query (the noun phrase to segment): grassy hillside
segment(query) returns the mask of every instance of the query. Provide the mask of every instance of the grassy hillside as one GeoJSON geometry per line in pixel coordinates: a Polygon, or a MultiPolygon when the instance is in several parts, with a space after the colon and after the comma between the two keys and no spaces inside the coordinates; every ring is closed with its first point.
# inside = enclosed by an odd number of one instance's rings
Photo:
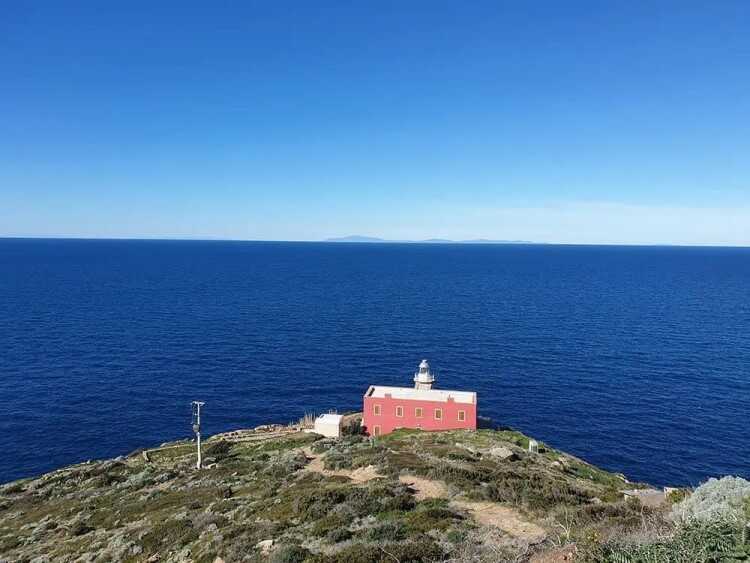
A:
{"type": "Polygon", "coordinates": [[[542,445],[539,454],[527,453],[528,438],[516,432],[484,430],[435,433],[400,431],[373,442],[355,434],[338,441],[300,432],[265,438],[262,434],[244,442],[221,436],[206,442],[207,469],[195,470],[194,444],[181,444],[113,460],[76,465],[43,476],[6,485],[0,489],[0,561],[188,561],[207,562],[262,561],[283,562],[534,561],[599,560],[628,561],[634,551],[628,545],[668,541],[679,532],[668,516],[669,503],[653,508],[623,498],[622,490],[635,488],[624,479],[542,445]]]}

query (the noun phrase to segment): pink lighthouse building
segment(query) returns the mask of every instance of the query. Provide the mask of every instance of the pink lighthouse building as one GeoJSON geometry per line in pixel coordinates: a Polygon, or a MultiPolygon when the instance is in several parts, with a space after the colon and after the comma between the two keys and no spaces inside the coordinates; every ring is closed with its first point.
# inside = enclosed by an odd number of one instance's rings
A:
{"type": "Polygon", "coordinates": [[[476,430],[477,424],[477,396],[475,392],[432,389],[435,379],[426,360],[422,360],[414,377],[414,387],[394,387],[371,385],[364,396],[363,417],[363,425],[366,432],[373,436],[385,435],[399,428],[421,429],[427,431],[462,429],[476,430]]]}

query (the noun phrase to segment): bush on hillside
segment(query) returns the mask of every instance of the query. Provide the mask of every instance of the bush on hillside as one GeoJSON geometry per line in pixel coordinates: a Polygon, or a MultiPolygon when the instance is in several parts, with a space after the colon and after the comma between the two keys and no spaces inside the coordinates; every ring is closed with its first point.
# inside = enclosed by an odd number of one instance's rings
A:
{"type": "Polygon", "coordinates": [[[362,422],[361,419],[351,419],[348,424],[343,427],[342,431],[343,435],[348,436],[359,436],[364,434],[364,430],[362,426],[362,422]]]}
{"type": "Polygon", "coordinates": [[[229,454],[232,448],[232,444],[225,440],[220,440],[210,444],[205,448],[205,454],[206,456],[215,458],[218,461],[226,458],[229,454]]]}
{"type": "Polygon", "coordinates": [[[444,553],[434,541],[425,538],[420,540],[397,542],[390,542],[354,543],[333,553],[315,555],[306,560],[311,563],[381,563],[385,562],[414,563],[421,563],[425,561],[438,561],[444,559],[444,553]]]}
{"type": "Polygon", "coordinates": [[[683,562],[709,562],[750,561],[750,528],[748,524],[750,517],[750,482],[736,477],[725,477],[721,479],[711,479],[696,489],[691,496],[674,505],[672,512],[673,519],[677,525],[673,533],[654,532],[647,541],[624,542],[612,541],[601,544],[598,540],[584,542],[578,546],[580,559],[587,562],[623,563],[638,562],[660,563],[683,562]]]}
{"type": "Polygon", "coordinates": [[[326,538],[329,541],[333,543],[337,543],[345,541],[349,539],[353,536],[352,532],[346,528],[337,528],[333,529],[327,533],[326,538]]]}
{"type": "Polygon", "coordinates": [[[610,544],[596,550],[582,553],[584,561],[595,561],[599,563],[630,563],[715,562],[750,561],[750,546],[744,526],[726,521],[703,522],[698,520],[694,520],[679,528],[675,535],[671,538],[645,545],[624,545],[610,544]]]}
{"type": "Polygon", "coordinates": [[[687,522],[693,520],[708,522],[720,520],[737,521],[742,521],[746,518],[743,504],[750,498],[750,481],[737,477],[728,476],[720,479],[710,479],[699,487],[687,498],[673,507],[672,515],[676,522],[687,522]]]}
{"type": "Polygon", "coordinates": [[[301,563],[306,560],[310,553],[308,550],[302,547],[293,545],[286,545],[278,548],[272,553],[269,559],[270,563],[301,563]]]}
{"type": "Polygon", "coordinates": [[[405,539],[406,535],[406,527],[400,522],[387,521],[377,526],[369,529],[367,533],[367,538],[372,541],[388,540],[392,541],[405,539]]]}

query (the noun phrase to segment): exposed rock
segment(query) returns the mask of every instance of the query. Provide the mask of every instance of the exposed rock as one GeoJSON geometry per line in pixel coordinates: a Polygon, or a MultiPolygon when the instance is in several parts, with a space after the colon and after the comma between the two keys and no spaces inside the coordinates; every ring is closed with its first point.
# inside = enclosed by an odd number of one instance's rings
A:
{"type": "Polygon", "coordinates": [[[269,554],[274,544],[274,539],[268,539],[264,540],[258,542],[255,546],[258,549],[264,554],[269,554]]]}
{"type": "Polygon", "coordinates": [[[474,454],[480,454],[480,451],[476,448],[465,444],[460,442],[456,442],[454,446],[462,448],[474,454]]]}
{"type": "Polygon", "coordinates": [[[500,446],[491,448],[488,453],[495,458],[500,459],[506,461],[513,461],[518,459],[518,455],[509,448],[504,446],[500,446]]]}

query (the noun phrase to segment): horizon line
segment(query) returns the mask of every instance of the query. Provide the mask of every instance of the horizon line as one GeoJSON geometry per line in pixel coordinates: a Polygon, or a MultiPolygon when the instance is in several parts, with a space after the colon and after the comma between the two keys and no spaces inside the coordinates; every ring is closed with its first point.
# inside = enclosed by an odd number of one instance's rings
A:
{"type": "Polygon", "coordinates": [[[432,239],[418,240],[392,240],[358,241],[315,239],[254,239],[232,238],[180,237],[118,236],[98,237],[90,236],[52,235],[26,235],[22,236],[8,235],[0,235],[0,240],[25,240],[90,241],[179,242],[225,242],[248,243],[300,243],[360,246],[383,245],[424,245],[435,246],[440,245],[473,246],[565,246],[618,247],[668,247],[691,248],[733,248],[746,249],[750,248],[750,244],[735,244],[695,243],[691,244],[673,243],[648,243],[610,242],[606,243],[586,242],[538,242],[532,241],[510,242],[497,242],[487,239],[474,239],[453,241],[432,239]]]}

